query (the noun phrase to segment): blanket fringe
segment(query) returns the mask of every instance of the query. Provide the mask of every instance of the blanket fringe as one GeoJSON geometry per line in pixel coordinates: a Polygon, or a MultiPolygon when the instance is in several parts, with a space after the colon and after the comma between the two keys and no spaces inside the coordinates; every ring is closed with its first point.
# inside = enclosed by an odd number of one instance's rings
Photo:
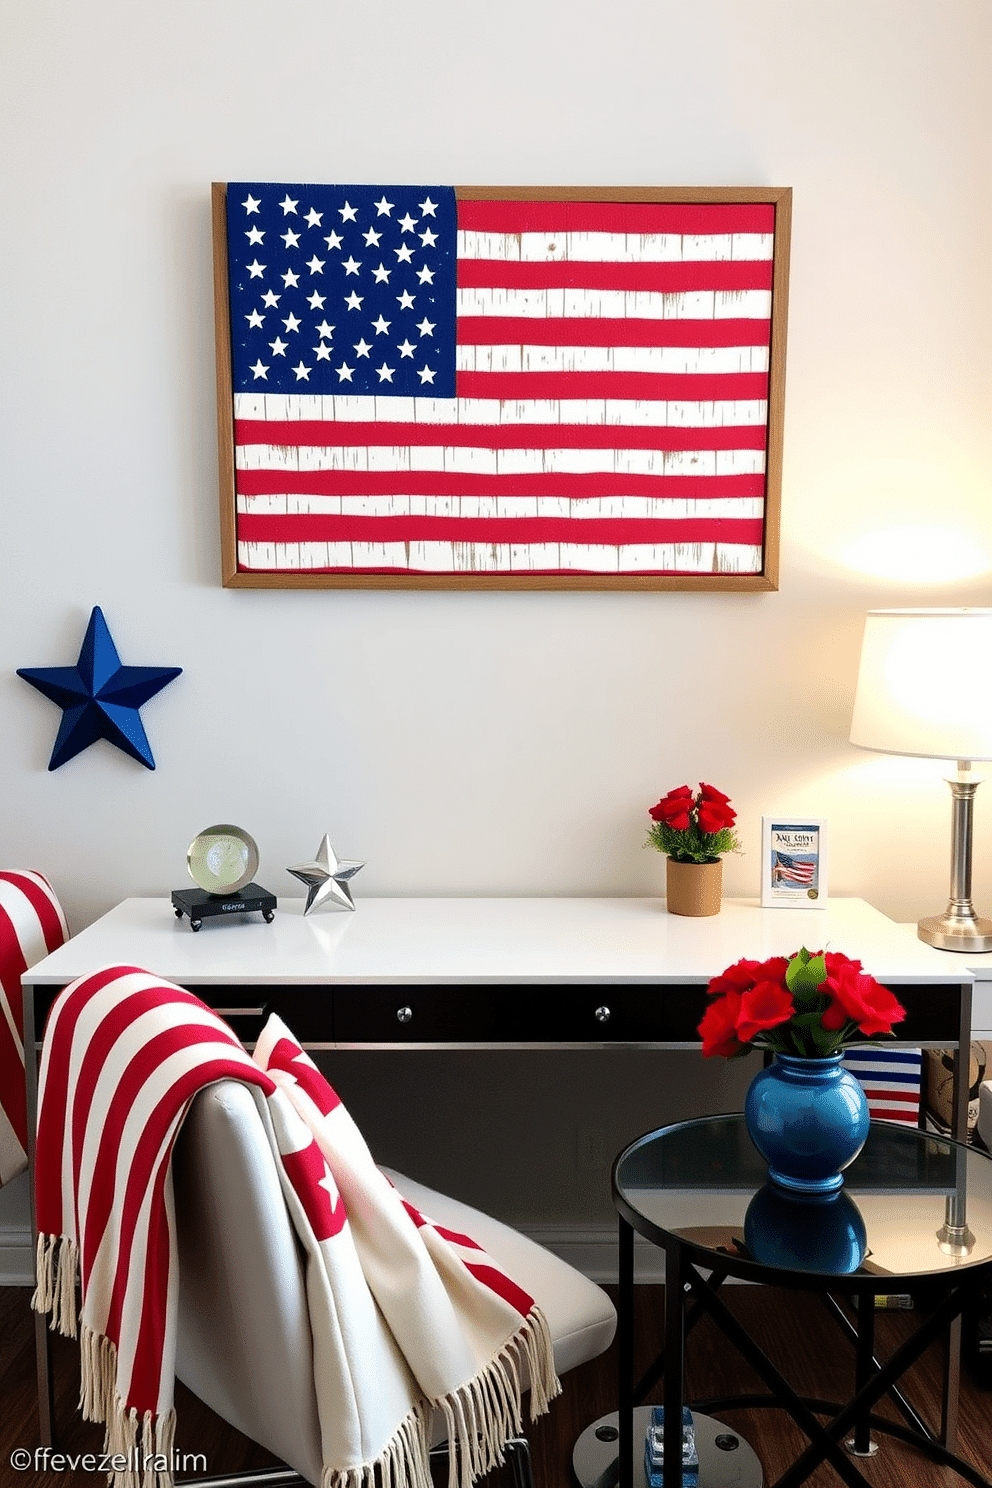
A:
{"type": "Polygon", "coordinates": [[[533,1307],[522,1325],[484,1370],[464,1385],[433,1403],[444,1416],[449,1449],[449,1488],[472,1488],[472,1483],[505,1461],[505,1444],[522,1431],[522,1361],[526,1361],[530,1384],[530,1421],[546,1413],[551,1402],[562,1390],[554,1368],[552,1339],[546,1317],[538,1306],[533,1307]]]}
{"type": "Polygon", "coordinates": [[[113,1488],[173,1488],[172,1468],[176,1418],[174,1408],[155,1416],[150,1410],[140,1415],[136,1409],[127,1407],[116,1392],[117,1350],[112,1340],[83,1323],[80,1332],[81,1381],[79,1405],[82,1419],[105,1424],[103,1452],[110,1458],[119,1458],[122,1465],[108,1471],[108,1484],[113,1488]]]}
{"type": "Polygon", "coordinates": [[[321,1488],[433,1488],[429,1465],[429,1444],[427,1432],[427,1417],[422,1406],[417,1404],[400,1424],[393,1437],[375,1461],[347,1469],[324,1468],[321,1479],[321,1488]]]}
{"type": "Polygon", "coordinates": [[[36,1287],[31,1300],[31,1307],[37,1312],[51,1314],[51,1327],[67,1337],[76,1338],[78,1329],[78,1310],[76,1286],[78,1275],[78,1248],[75,1241],[67,1237],[39,1234],[36,1249],[36,1287]]]}

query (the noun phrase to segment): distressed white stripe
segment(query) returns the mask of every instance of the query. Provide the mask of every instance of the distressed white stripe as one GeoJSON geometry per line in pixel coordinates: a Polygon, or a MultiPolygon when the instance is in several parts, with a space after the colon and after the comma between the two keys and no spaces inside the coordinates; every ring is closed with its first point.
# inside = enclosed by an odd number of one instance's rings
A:
{"type": "Polygon", "coordinates": [[[583,399],[531,400],[396,398],[355,395],[320,395],[235,393],[235,418],[262,421],[340,421],[344,422],[455,423],[463,425],[511,425],[541,423],[623,425],[657,427],[720,427],[765,425],[768,418],[767,400],[661,400],[583,399]]]}
{"type": "Polygon", "coordinates": [[[552,518],[673,519],[698,518],[753,519],[764,515],[763,497],[695,497],[590,496],[586,497],[552,496],[526,497],[495,495],[399,495],[336,496],[269,495],[238,499],[238,513],[256,516],[351,515],[378,517],[402,516],[476,518],[535,516],[552,518]]]}
{"type": "Polygon", "coordinates": [[[729,291],[699,290],[670,293],[663,292],[573,288],[521,289],[467,287],[456,290],[458,316],[505,316],[541,318],[688,319],[769,318],[771,313],[771,290],[757,289],[729,291]]]}
{"type": "Polygon", "coordinates": [[[568,543],[520,546],[446,542],[361,544],[357,543],[323,543],[283,544],[238,542],[239,562],[244,569],[306,572],[314,569],[371,568],[422,571],[426,573],[523,572],[560,569],[611,574],[636,572],[761,573],[762,551],[758,545],[717,543],[605,546],[568,543]]]}
{"type": "Polygon", "coordinates": [[[455,446],[370,446],[258,445],[239,447],[236,456],[237,469],[248,471],[286,471],[301,472],[334,471],[369,472],[415,471],[498,476],[522,474],[575,474],[594,473],[663,476],[679,475],[710,476],[765,472],[765,453],[762,449],[684,450],[565,448],[527,449],[496,449],[455,446]]]}
{"type": "Polygon", "coordinates": [[[590,262],[642,262],[767,261],[773,257],[774,235],[753,233],[693,235],[671,233],[549,232],[525,232],[521,234],[459,230],[457,251],[459,258],[527,262],[581,261],[590,262]]]}
{"type": "Polygon", "coordinates": [[[676,374],[730,374],[768,371],[769,363],[768,345],[717,347],[622,346],[618,347],[496,344],[492,345],[459,345],[456,349],[456,370],[475,372],[598,372],[676,374]]]}

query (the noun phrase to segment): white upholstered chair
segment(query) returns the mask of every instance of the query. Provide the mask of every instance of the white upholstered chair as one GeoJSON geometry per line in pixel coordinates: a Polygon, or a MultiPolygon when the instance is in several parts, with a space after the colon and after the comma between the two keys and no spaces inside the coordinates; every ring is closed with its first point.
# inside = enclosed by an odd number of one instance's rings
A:
{"type": "MultiPolygon", "coordinates": [[[[177,1374],[218,1415],[289,1465],[307,1482],[320,1483],[321,1459],[312,1358],[301,1255],[282,1197],[278,1175],[254,1100],[243,1085],[225,1080],[197,1095],[178,1141],[173,1164],[180,1268],[177,1374]]],[[[559,1376],[605,1350],[612,1342],[617,1318],[611,1301],[602,1289],[538,1244],[483,1213],[391,1171],[399,1191],[433,1220],[471,1235],[513,1279],[534,1296],[548,1318],[559,1376]]],[[[525,1442],[513,1463],[518,1483],[530,1482],[525,1442]]]]}

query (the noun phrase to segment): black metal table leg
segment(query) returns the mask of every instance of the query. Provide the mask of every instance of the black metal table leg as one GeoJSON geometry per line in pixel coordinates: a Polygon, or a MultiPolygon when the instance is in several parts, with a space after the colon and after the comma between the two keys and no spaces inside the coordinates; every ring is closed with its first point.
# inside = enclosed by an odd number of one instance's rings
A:
{"type": "Polygon", "coordinates": [[[682,1488],[682,1422],[685,1336],[683,1257],[682,1247],[676,1244],[665,1248],[665,1305],[664,1432],[664,1457],[663,1480],[664,1488],[682,1488]]]}
{"type": "Polygon", "coordinates": [[[619,1369],[618,1392],[618,1481],[624,1488],[628,1488],[633,1479],[633,1397],[634,1375],[633,1341],[634,1269],[633,1257],[634,1231],[621,1215],[618,1219],[618,1349],[619,1369]]]}
{"type": "MultiPolygon", "coordinates": [[[[874,1353],[874,1295],[862,1292],[857,1298],[857,1330],[855,1356],[855,1395],[860,1394],[876,1372],[876,1363],[874,1353]]],[[[853,1435],[844,1444],[855,1456],[866,1457],[874,1455],[878,1448],[872,1440],[869,1413],[864,1411],[857,1418],[853,1435]]]]}

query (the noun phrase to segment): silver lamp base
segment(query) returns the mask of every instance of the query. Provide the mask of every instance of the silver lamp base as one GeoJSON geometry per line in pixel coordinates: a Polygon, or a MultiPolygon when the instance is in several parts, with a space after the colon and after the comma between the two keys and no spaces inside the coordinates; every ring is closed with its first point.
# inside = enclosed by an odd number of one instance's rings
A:
{"type": "Polygon", "coordinates": [[[951,878],[950,895],[945,914],[920,920],[918,924],[918,938],[936,948],[963,953],[980,953],[992,950],[992,921],[977,916],[971,898],[973,800],[979,781],[972,775],[970,760],[958,760],[957,776],[948,779],[952,797],[951,878]]]}
{"type": "Polygon", "coordinates": [[[968,916],[949,912],[943,915],[925,918],[918,922],[918,937],[923,941],[939,949],[965,953],[979,953],[992,951],[992,920],[974,915],[968,916]]]}

